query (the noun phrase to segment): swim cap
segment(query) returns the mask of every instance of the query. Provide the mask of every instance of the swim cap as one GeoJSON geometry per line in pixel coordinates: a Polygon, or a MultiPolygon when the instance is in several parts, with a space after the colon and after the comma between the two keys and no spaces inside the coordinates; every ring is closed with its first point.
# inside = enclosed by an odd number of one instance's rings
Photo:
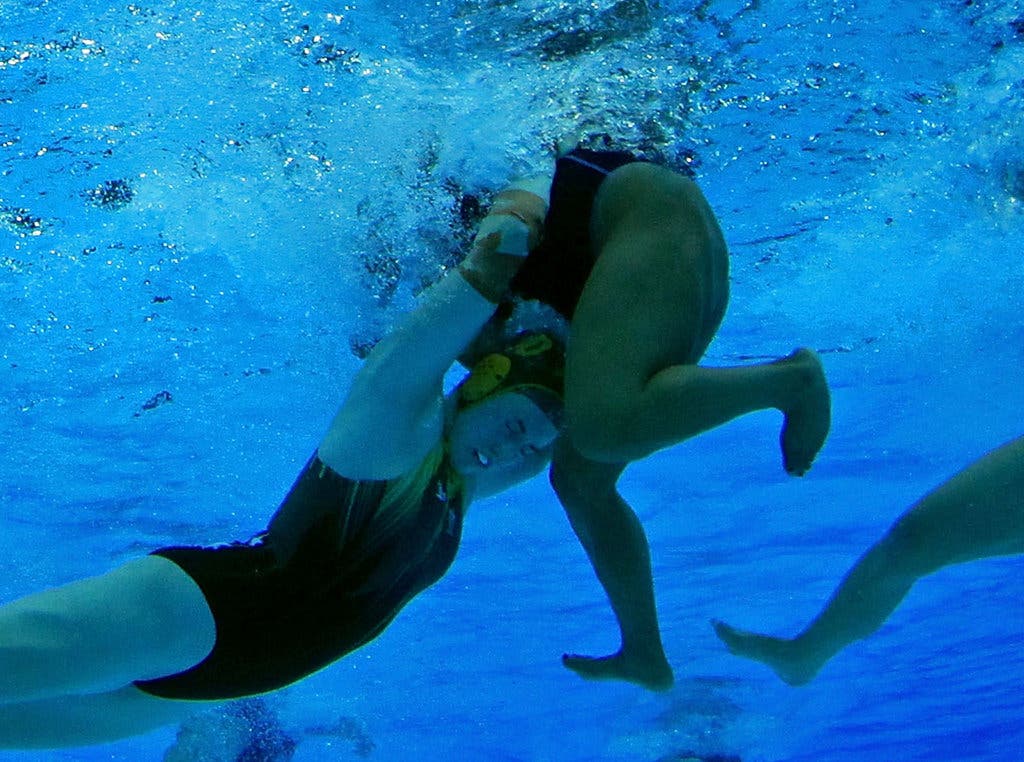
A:
{"type": "Polygon", "coordinates": [[[517,335],[509,348],[501,353],[489,354],[476,363],[469,374],[456,389],[457,410],[464,409],[496,395],[507,392],[523,393],[533,401],[552,419],[560,421],[564,386],[564,346],[555,338],[544,331],[524,331],[517,335]]]}

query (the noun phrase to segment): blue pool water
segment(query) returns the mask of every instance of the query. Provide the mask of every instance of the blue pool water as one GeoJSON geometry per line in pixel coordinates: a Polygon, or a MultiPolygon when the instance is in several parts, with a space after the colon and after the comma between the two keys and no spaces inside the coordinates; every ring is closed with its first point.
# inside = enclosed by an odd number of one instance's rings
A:
{"type": "MultiPolygon", "coordinates": [[[[669,695],[579,681],[558,664],[562,651],[607,652],[616,646],[609,607],[544,480],[472,508],[459,558],[447,578],[416,600],[378,640],[322,673],[267,699],[265,709],[295,743],[294,760],[468,760],[550,762],[681,759],[683,751],[769,762],[900,760],[1016,761],[1024,757],[1022,559],[995,559],[947,570],[921,583],[878,634],[842,653],[808,687],[789,689],[761,666],[729,656],[707,624],[712,617],[788,635],[814,614],[848,566],[909,502],[988,449],[1024,431],[1024,256],[1024,1],[946,0],[937,3],[600,0],[585,4],[475,0],[417,5],[389,0],[238,2],[0,0],[0,600],[103,570],[161,544],[242,539],[261,529],[324,430],[365,348],[461,248],[466,235],[458,203],[541,165],[547,145],[603,135],[693,170],[722,222],[732,253],[733,303],[706,362],[730,365],[813,345],[823,353],[834,396],[833,432],[811,474],[787,479],[778,463],[776,414],[753,415],[631,467],[621,485],[649,530],[665,641],[679,684],[669,695]]],[[[177,727],[107,746],[56,752],[0,752],[1,761],[160,759],[176,740],[177,727]]],[[[226,759],[231,709],[206,716],[208,759],[226,759]]]]}

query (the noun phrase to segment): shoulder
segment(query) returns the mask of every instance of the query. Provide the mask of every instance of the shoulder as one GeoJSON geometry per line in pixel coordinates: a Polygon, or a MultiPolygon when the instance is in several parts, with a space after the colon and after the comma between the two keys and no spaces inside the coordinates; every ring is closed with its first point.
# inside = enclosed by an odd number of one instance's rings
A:
{"type": "Polygon", "coordinates": [[[400,478],[420,468],[423,462],[442,442],[444,425],[442,401],[438,396],[438,402],[419,416],[395,415],[385,406],[373,406],[373,409],[355,410],[347,406],[335,419],[317,449],[321,460],[338,473],[353,480],[390,480],[400,478]]]}

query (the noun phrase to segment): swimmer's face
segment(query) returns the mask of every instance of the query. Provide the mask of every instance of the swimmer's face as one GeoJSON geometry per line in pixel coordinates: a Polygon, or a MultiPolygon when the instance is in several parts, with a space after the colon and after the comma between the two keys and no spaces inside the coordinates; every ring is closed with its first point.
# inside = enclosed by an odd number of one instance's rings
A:
{"type": "Polygon", "coordinates": [[[550,460],[553,445],[559,433],[557,427],[535,402],[525,395],[515,392],[504,392],[469,407],[457,413],[449,432],[450,457],[453,467],[464,477],[486,482],[486,492],[495,492],[527,479],[539,472],[550,460]]]}

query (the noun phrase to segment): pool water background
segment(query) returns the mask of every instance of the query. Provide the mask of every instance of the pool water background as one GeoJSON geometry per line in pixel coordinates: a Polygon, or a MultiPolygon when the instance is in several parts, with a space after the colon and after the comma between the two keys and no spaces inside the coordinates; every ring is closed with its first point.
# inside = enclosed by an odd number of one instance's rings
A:
{"type": "MultiPolygon", "coordinates": [[[[744,363],[806,345],[822,350],[834,395],[833,433],[810,475],[794,481],[779,468],[776,414],[753,415],[631,467],[621,484],[650,535],[665,642],[679,685],[664,697],[628,686],[582,683],[559,666],[562,651],[607,652],[616,646],[610,611],[544,480],[472,508],[458,560],[447,577],[411,605],[375,643],[270,700],[304,760],[359,758],[353,734],[315,729],[357,727],[378,759],[653,760],[686,750],[739,755],[745,760],[1017,760],[1023,756],[1020,558],[993,559],[945,571],[921,583],[878,634],[841,654],[807,687],[791,690],[761,667],[730,656],[713,636],[708,618],[790,634],[816,612],[844,571],[906,505],[981,453],[1022,432],[1021,199],[1024,194],[1024,6],[1019,2],[909,4],[816,2],[550,4],[478,2],[416,6],[393,2],[70,4],[0,0],[0,401],[0,599],[101,571],[160,544],[241,539],[261,529],[326,426],[365,348],[461,250],[475,198],[546,161],[543,146],[601,133],[693,170],[719,216],[732,252],[732,303],[708,364],[744,363]]],[[[176,735],[173,728],[108,746],[55,752],[0,752],[0,760],[159,759],[176,735]]]]}

